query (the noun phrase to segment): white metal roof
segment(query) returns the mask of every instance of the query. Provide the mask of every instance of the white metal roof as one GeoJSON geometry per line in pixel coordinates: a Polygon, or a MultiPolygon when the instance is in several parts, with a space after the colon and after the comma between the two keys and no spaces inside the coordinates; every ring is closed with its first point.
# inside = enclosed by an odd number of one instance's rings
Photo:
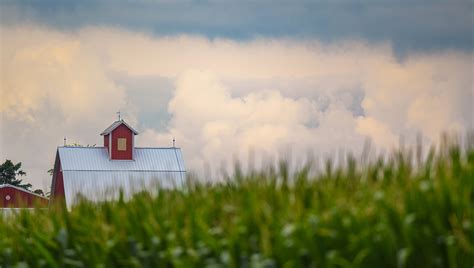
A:
{"type": "Polygon", "coordinates": [[[122,124],[123,124],[127,127],[136,135],[138,135],[138,132],[132,128],[132,127],[123,120],[119,120],[114,122],[110,125],[110,126],[103,131],[100,135],[106,135],[113,131],[116,128],[122,124]]]}
{"type": "Polygon", "coordinates": [[[109,160],[107,149],[103,147],[59,147],[58,150],[61,162],[62,170],[81,171],[142,171],[161,172],[165,171],[176,172],[185,172],[184,162],[180,148],[134,148],[134,160],[109,160]]]}
{"type": "Polygon", "coordinates": [[[103,147],[58,147],[58,154],[61,164],[63,175],[65,197],[67,206],[70,207],[76,202],[79,195],[93,201],[109,200],[117,198],[121,189],[126,199],[134,193],[145,190],[154,192],[158,187],[165,188],[181,187],[185,182],[185,167],[180,148],[134,148],[134,160],[109,160],[107,153],[107,149],[103,147]]]}
{"type": "Polygon", "coordinates": [[[142,191],[154,193],[160,188],[178,188],[183,186],[185,182],[184,174],[177,172],[134,172],[112,171],[102,172],[104,171],[63,171],[63,177],[66,203],[69,208],[78,201],[80,196],[84,197],[88,200],[93,201],[116,200],[119,196],[121,190],[125,199],[129,198],[135,193],[142,191]]]}
{"type": "Polygon", "coordinates": [[[20,187],[9,184],[1,184],[0,186],[0,190],[2,188],[12,188],[17,190],[22,191],[29,194],[39,197],[39,198],[48,199],[47,197],[37,194],[33,192],[20,187]]]}

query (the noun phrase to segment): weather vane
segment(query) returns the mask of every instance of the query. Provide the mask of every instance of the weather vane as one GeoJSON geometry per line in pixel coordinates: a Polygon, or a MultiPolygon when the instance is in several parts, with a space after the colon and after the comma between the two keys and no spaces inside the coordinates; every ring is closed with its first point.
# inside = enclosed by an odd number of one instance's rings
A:
{"type": "Polygon", "coordinates": [[[118,121],[121,121],[121,114],[120,109],[117,113],[118,115],[118,121]]]}

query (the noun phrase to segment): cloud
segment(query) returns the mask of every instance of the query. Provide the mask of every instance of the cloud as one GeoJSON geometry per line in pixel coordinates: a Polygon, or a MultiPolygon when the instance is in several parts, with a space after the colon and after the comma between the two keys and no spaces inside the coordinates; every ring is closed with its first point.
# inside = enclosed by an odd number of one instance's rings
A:
{"type": "Polygon", "coordinates": [[[391,1],[325,1],[275,1],[271,4],[266,1],[246,1],[237,3],[232,1],[149,1],[112,3],[108,1],[73,1],[0,1],[0,22],[11,25],[28,22],[65,30],[75,30],[87,27],[105,26],[125,28],[131,31],[145,31],[157,35],[172,35],[181,34],[200,35],[209,38],[220,38],[244,40],[251,40],[256,37],[275,38],[288,37],[300,39],[317,39],[323,41],[338,41],[357,38],[377,43],[387,41],[392,43],[394,47],[401,55],[414,50],[421,51],[453,48],[469,50],[473,49],[472,26],[473,2],[468,0],[440,1],[399,1],[395,4],[391,1]],[[454,18],[447,24],[444,17],[454,18]]]}
{"type": "Polygon", "coordinates": [[[118,88],[116,84],[108,78],[102,63],[85,49],[80,41],[76,37],[56,32],[26,29],[17,29],[11,30],[4,28],[1,33],[8,38],[2,38],[2,80],[3,104],[0,110],[6,117],[21,121],[36,122],[38,119],[36,115],[46,103],[59,111],[64,116],[63,123],[75,122],[86,117],[90,117],[99,113],[110,112],[110,107],[104,104],[104,99],[113,104],[123,103],[125,94],[124,89],[118,88]]]}
{"type": "Polygon", "coordinates": [[[398,140],[396,136],[392,132],[389,127],[373,118],[374,117],[358,117],[356,123],[356,132],[362,135],[366,136],[371,137],[375,144],[380,147],[396,148],[398,140]]]}
{"type": "Polygon", "coordinates": [[[2,159],[10,159],[23,162],[29,181],[42,188],[49,187],[47,170],[51,168],[55,155],[55,147],[62,144],[65,135],[69,143],[92,144],[96,143],[96,134],[111,121],[116,110],[125,106],[125,90],[112,81],[102,63],[84,47],[82,42],[76,36],[38,28],[23,27],[19,28],[1,28],[1,81],[0,90],[2,99],[0,109],[2,130],[1,141],[3,147],[0,153],[2,159]]]}
{"type": "Polygon", "coordinates": [[[170,137],[175,136],[180,147],[184,148],[188,166],[195,171],[203,171],[204,164],[208,163],[215,168],[222,168],[231,169],[234,160],[242,160],[246,164],[249,151],[254,152],[257,156],[276,157],[291,157],[287,155],[280,155],[289,149],[297,154],[306,154],[315,149],[326,152],[330,152],[345,146],[349,149],[355,149],[362,144],[365,137],[354,132],[356,122],[351,112],[345,108],[342,103],[333,103],[323,112],[316,101],[305,98],[296,99],[285,97],[278,91],[270,90],[250,93],[242,97],[232,97],[230,89],[223,85],[217,76],[209,71],[189,71],[184,73],[177,79],[175,94],[169,105],[169,111],[172,115],[168,135],[149,130],[144,136],[141,142],[161,144],[169,143],[170,137]],[[320,124],[317,128],[312,122],[316,121],[320,124]]]}
{"type": "Polygon", "coordinates": [[[272,39],[260,38],[247,41],[240,41],[184,35],[159,37],[114,28],[90,27],[68,32],[25,25],[2,27],[1,54],[2,130],[3,148],[1,156],[24,162],[32,183],[48,181],[43,172],[52,165],[55,145],[61,144],[63,135],[69,135],[70,139],[85,144],[101,143],[98,133],[113,120],[118,109],[122,109],[131,123],[143,130],[136,143],[141,146],[169,146],[174,136],[183,150],[188,169],[202,172],[206,162],[214,168],[231,165],[234,159],[246,160],[250,148],[259,156],[275,157],[290,150],[298,158],[313,150],[318,154],[334,153],[340,149],[359,151],[366,137],[370,137],[379,148],[392,148],[401,135],[412,136],[421,131],[427,141],[436,141],[440,131],[447,129],[467,130],[473,128],[472,97],[472,53],[452,50],[409,55],[401,61],[395,55],[389,42],[374,44],[359,40],[348,40],[322,44],[317,40],[272,39]],[[32,151],[42,152],[45,157],[38,158],[32,151]]]}

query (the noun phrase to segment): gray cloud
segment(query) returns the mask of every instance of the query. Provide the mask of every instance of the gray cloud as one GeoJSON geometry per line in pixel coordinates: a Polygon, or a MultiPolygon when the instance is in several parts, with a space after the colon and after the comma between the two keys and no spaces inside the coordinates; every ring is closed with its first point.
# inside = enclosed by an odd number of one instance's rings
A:
{"type": "Polygon", "coordinates": [[[158,35],[196,34],[214,38],[221,37],[242,40],[252,39],[259,36],[274,38],[285,37],[305,39],[314,38],[326,42],[335,42],[339,40],[359,38],[373,42],[387,41],[391,42],[397,54],[402,56],[411,51],[434,50],[450,48],[468,50],[473,50],[473,22],[474,2],[468,1],[325,1],[274,1],[270,2],[242,1],[187,1],[183,2],[167,1],[132,1],[5,1],[1,2],[1,23],[8,24],[30,22],[43,24],[63,30],[77,29],[88,26],[117,26],[135,31],[144,31],[158,35]]]}

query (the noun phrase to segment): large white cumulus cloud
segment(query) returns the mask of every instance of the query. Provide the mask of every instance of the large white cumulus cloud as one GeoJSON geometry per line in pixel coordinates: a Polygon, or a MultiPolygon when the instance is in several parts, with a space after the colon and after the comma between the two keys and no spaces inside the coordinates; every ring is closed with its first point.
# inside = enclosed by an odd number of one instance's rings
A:
{"type": "MultiPolygon", "coordinates": [[[[201,166],[206,161],[215,167],[223,165],[230,169],[233,160],[237,159],[246,160],[249,150],[267,157],[276,155],[289,148],[293,151],[307,154],[312,147],[329,152],[333,147],[339,147],[344,144],[353,148],[363,142],[363,137],[354,133],[356,123],[351,113],[339,103],[334,102],[323,112],[317,102],[306,97],[294,98],[284,97],[279,91],[271,90],[252,92],[241,97],[232,97],[229,89],[219,81],[216,75],[208,71],[189,71],[184,73],[178,78],[175,95],[169,105],[169,111],[173,115],[170,125],[170,134],[175,135],[188,156],[188,165],[195,168],[201,166]]],[[[156,143],[166,143],[169,139],[170,135],[157,135],[156,143]]],[[[147,133],[148,137],[154,138],[152,133],[147,133]]]]}
{"type": "Polygon", "coordinates": [[[2,128],[0,143],[0,160],[10,159],[23,162],[23,168],[28,174],[28,180],[38,187],[45,189],[51,185],[47,171],[52,168],[56,146],[62,145],[63,137],[67,137],[68,143],[97,144],[97,133],[113,119],[116,111],[126,103],[125,89],[120,87],[108,77],[107,70],[99,58],[88,50],[77,36],[39,28],[21,27],[19,28],[1,28],[0,52],[1,72],[1,82],[0,87],[1,97],[0,114],[2,128]]]}
{"type": "MultiPolygon", "coordinates": [[[[159,77],[171,80],[174,87],[167,109],[171,116],[166,130],[143,129],[137,143],[143,146],[167,146],[174,135],[183,149],[189,170],[201,171],[205,162],[217,167],[223,163],[230,165],[234,158],[247,158],[249,148],[269,157],[289,148],[295,155],[302,155],[311,150],[321,153],[332,152],[339,149],[358,150],[367,136],[379,147],[390,148],[396,145],[401,135],[412,136],[419,132],[429,141],[435,141],[441,131],[454,129],[461,131],[472,128],[473,116],[473,53],[446,51],[409,55],[402,59],[396,59],[388,43],[370,44],[359,40],[325,44],[315,40],[265,39],[238,41],[223,39],[211,40],[195,36],[181,36],[161,37],[109,28],[88,28],[66,33],[50,29],[23,26],[1,28],[1,74],[2,158],[8,157],[23,161],[33,174],[40,176],[40,170],[49,168],[55,146],[65,133],[70,133],[81,143],[97,143],[97,133],[109,123],[118,109],[125,110],[133,124],[141,121],[135,116],[141,108],[139,104],[130,104],[128,96],[139,93],[116,82],[116,77],[159,77]],[[32,148],[45,156],[40,158],[31,156],[32,148]]],[[[149,97],[157,99],[161,98],[160,93],[149,97]]]]}

